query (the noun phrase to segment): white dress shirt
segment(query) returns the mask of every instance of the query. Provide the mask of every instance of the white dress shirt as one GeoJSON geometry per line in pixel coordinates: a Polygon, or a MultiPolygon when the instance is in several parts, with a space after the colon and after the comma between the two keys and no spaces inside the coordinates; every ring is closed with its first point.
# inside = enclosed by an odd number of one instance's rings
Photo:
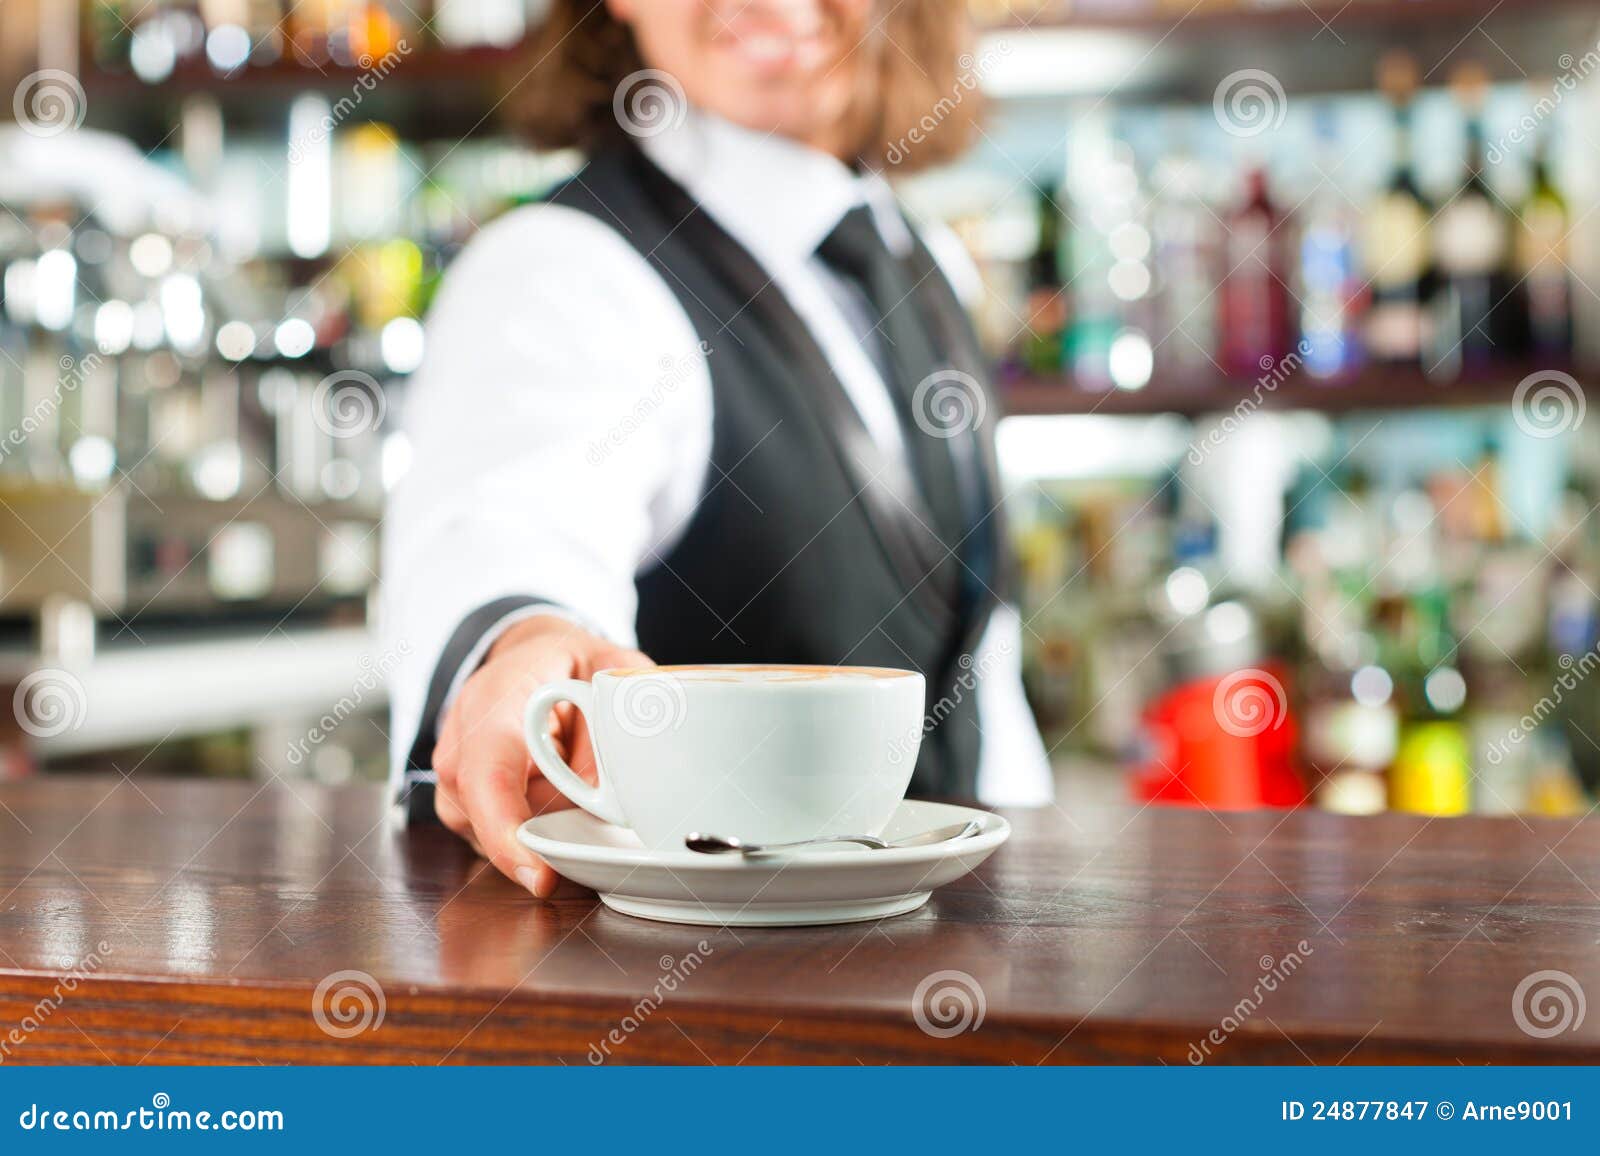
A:
{"type": "MultiPolygon", "coordinates": [[[[412,445],[412,465],[390,498],[384,548],[384,631],[390,652],[401,657],[392,684],[391,752],[396,783],[417,730],[433,670],[453,631],[470,612],[506,595],[544,598],[619,645],[636,646],[637,576],[661,562],[688,523],[707,482],[712,444],[712,387],[700,339],[669,284],[618,231],[585,212],[549,204],[518,208],[486,227],[451,265],[427,321],[426,357],[409,388],[403,423],[412,445]]],[[[906,251],[912,240],[887,184],[807,147],[692,111],[681,124],[641,142],[645,152],[758,261],[809,328],[874,438],[891,453],[905,450],[893,399],[861,336],[871,331],[864,304],[814,253],[849,209],[866,203],[891,249],[906,251]]],[[[988,804],[1030,805],[1052,797],[1047,758],[1020,685],[1020,622],[1011,607],[998,607],[973,659],[982,741],[977,791],[988,804]]],[[[977,273],[949,231],[924,230],[926,241],[958,292],[971,299],[977,273]]],[[[529,608],[502,619],[456,673],[452,698],[497,635],[514,622],[549,609],[529,608]]]]}

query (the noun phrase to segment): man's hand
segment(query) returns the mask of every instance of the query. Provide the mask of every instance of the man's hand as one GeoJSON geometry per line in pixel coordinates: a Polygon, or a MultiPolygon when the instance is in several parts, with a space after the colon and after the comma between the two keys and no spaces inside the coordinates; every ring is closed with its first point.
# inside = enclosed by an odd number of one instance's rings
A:
{"type": "MultiPolygon", "coordinates": [[[[588,679],[600,669],[654,665],[642,653],[616,646],[555,615],[541,615],[517,623],[494,644],[481,667],[469,678],[445,716],[432,758],[438,779],[434,805],[443,824],[467,840],[500,871],[542,899],[552,895],[559,879],[555,871],[516,841],[516,828],[533,815],[570,804],[544,780],[530,756],[523,735],[522,715],[529,696],[541,685],[567,678],[588,679]]],[[[556,744],[576,772],[593,783],[596,772],[592,749],[580,715],[570,703],[556,708],[556,744]]]]}

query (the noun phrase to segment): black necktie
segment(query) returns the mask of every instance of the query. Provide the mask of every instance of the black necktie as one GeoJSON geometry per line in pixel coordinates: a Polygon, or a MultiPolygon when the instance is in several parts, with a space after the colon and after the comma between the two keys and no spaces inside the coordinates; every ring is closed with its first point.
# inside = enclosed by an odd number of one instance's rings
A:
{"type": "Polygon", "coordinates": [[[922,457],[915,443],[918,432],[911,407],[918,385],[945,367],[919,308],[913,280],[901,261],[889,250],[874,222],[870,210],[863,206],[851,209],[818,247],[818,255],[832,270],[861,291],[872,331],[865,339],[883,355],[875,358],[884,373],[906,431],[913,462],[920,466],[922,457]]]}
{"type": "MultiPolygon", "coordinates": [[[[877,361],[885,371],[904,433],[910,464],[931,504],[937,501],[937,477],[953,477],[962,525],[947,541],[964,558],[963,601],[969,604],[980,595],[992,560],[986,557],[988,534],[972,532],[986,513],[981,461],[974,431],[943,424],[946,414],[935,401],[942,390],[965,388],[940,349],[921,302],[919,286],[906,263],[891,252],[866,206],[852,208],[816,250],[822,261],[861,291],[883,357],[877,361]]],[[[968,398],[969,405],[981,407],[980,399],[968,398]]]]}

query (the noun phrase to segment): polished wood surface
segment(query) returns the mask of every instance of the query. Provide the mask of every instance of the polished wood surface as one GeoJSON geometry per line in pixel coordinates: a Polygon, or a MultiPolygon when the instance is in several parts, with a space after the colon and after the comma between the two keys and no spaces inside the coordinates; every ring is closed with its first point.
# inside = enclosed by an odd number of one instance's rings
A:
{"type": "Polygon", "coordinates": [[[379,789],[117,778],[14,782],[0,787],[0,1055],[4,1062],[142,1063],[781,1062],[1456,1062],[1600,1061],[1600,1008],[1548,1039],[1523,1031],[1512,1002],[1520,983],[1540,971],[1524,1002],[1560,1020],[1550,983],[1600,999],[1600,823],[1510,819],[1341,818],[1315,812],[1226,814],[1164,809],[1015,811],[1013,840],[978,872],[940,891],[923,911],[873,924],[782,930],[695,928],[638,921],[604,909],[586,892],[540,904],[494,874],[444,832],[392,830],[379,789]],[[945,1036],[924,1032],[916,1014],[918,989],[983,999],[982,1025],[945,1036]],[[370,982],[382,990],[382,1022],[361,1029],[355,987],[370,982]]]}

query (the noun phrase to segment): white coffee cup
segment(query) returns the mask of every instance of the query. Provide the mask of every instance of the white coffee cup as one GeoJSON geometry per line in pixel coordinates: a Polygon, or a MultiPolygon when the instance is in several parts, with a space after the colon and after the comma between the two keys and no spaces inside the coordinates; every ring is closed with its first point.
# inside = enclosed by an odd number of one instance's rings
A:
{"type": "Polygon", "coordinates": [[[573,802],[604,821],[634,830],[645,845],[657,850],[682,849],[685,836],[698,830],[758,842],[781,842],[842,833],[880,834],[904,795],[915,764],[923,728],[924,680],[920,673],[885,668],[709,665],[600,671],[591,682],[567,680],[543,686],[532,695],[525,710],[524,733],[533,759],[548,781],[573,802]],[[551,709],[560,702],[572,702],[585,716],[599,767],[597,786],[576,775],[556,751],[548,729],[551,709]]]}

